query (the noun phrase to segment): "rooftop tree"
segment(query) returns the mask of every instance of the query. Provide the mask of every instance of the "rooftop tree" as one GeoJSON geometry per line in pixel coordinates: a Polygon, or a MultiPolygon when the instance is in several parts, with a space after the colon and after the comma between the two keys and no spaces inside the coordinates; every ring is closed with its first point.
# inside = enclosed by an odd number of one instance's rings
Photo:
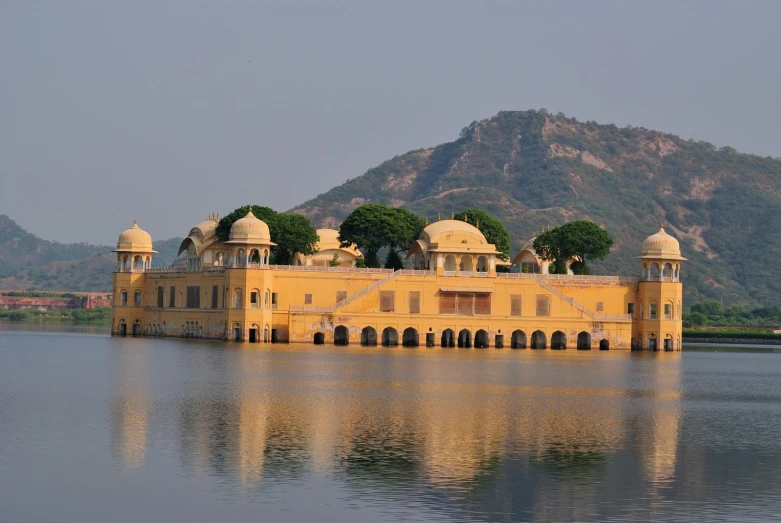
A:
{"type": "Polygon", "coordinates": [[[568,263],[574,259],[570,267],[575,274],[591,274],[587,262],[588,260],[603,259],[609,254],[613,241],[609,234],[595,223],[587,220],[577,220],[562,225],[541,233],[534,239],[533,246],[538,256],[544,260],[554,262],[556,274],[567,274],[568,263]]]}
{"type": "Polygon", "coordinates": [[[344,221],[339,228],[339,239],[343,248],[355,244],[363,253],[367,267],[379,267],[378,251],[386,246],[389,250],[389,265],[398,268],[398,253],[407,249],[412,242],[419,236],[424,224],[420,218],[407,210],[382,204],[367,204],[357,207],[344,221]]]}

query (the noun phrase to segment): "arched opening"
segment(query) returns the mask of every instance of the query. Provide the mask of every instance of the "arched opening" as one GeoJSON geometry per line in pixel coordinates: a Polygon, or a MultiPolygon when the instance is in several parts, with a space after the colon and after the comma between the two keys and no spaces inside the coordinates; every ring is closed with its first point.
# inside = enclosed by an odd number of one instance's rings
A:
{"type": "Polygon", "coordinates": [[[405,347],[419,347],[419,338],[418,331],[411,326],[403,331],[402,338],[402,345],[405,347]]]}
{"type": "Polygon", "coordinates": [[[258,309],[259,307],[260,291],[257,289],[252,289],[250,292],[250,308],[254,309],[258,309]]]}
{"type": "Polygon", "coordinates": [[[455,347],[455,332],[451,329],[447,329],[442,332],[441,341],[441,348],[451,348],[455,347]]]}
{"type": "Polygon", "coordinates": [[[474,345],[476,349],[483,349],[489,347],[489,339],[487,331],[480,329],[475,334],[474,345]]]}
{"type": "Polygon", "coordinates": [[[142,304],[142,293],[140,290],[136,290],[134,294],[134,305],[139,308],[142,304]]]}
{"type": "Polygon", "coordinates": [[[541,331],[537,330],[532,333],[531,342],[531,349],[547,349],[547,339],[545,333],[541,331]]]}
{"type": "Polygon", "coordinates": [[[313,340],[315,345],[323,345],[325,341],[325,334],[321,332],[315,332],[313,340]]]}
{"type": "Polygon", "coordinates": [[[583,331],[578,334],[577,341],[577,350],[591,350],[591,335],[587,332],[583,331]]]}
{"type": "Polygon", "coordinates": [[[489,269],[488,262],[488,257],[484,256],[479,256],[477,260],[476,272],[481,275],[487,274],[489,269]]]}
{"type": "Polygon", "coordinates": [[[566,349],[566,335],[561,331],[555,331],[552,336],[551,345],[551,349],[562,350],[566,349]]]}
{"type": "Polygon", "coordinates": [[[386,327],[382,333],[382,345],[386,347],[393,347],[398,345],[398,334],[395,328],[391,327],[386,327]]]}
{"type": "Polygon", "coordinates": [[[465,276],[471,276],[473,269],[473,261],[471,256],[465,255],[461,257],[459,268],[460,273],[465,276]]]}
{"type": "Polygon", "coordinates": [[[663,268],[662,276],[665,278],[672,278],[673,274],[672,264],[666,262],[663,268]]]}
{"type": "Polygon", "coordinates": [[[651,278],[655,280],[658,280],[660,271],[659,269],[659,265],[655,262],[651,264],[650,273],[651,274],[651,278]]]}
{"type": "Polygon", "coordinates": [[[264,327],[263,334],[263,340],[266,344],[267,343],[271,341],[271,331],[268,324],[267,323],[264,327]]]}
{"type": "Polygon", "coordinates": [[[458,339],[458,348],[471,348],[472,342],[471,337],[471,333],[468,329],[464,329],[459,332],[458,339]]]}
{"type": "Polygon", "coordinates": [[[127,325],[124,320],[120,320],[118,327],[118,335],[124,337],[127,335],[127,325]]]}
{"type": "Polygon", "coordinates": [[[503,349],[504,345],[504,335],[502,334],[496,334],[495,337],[495,342],[494,347],[497,349],[503,349]]]}
{"type": "Polygon", "coordinates": [[[143,261],[141,256],[139,255],[138,255],[134,257],[133,262],[133,268],[136,269],[142,269],[143,267],[143,261]]]}
{"type": "Polygon", "coordinates": [[[445,257],[444,271],[453,275],[455,275],[456,267],[456,259],[454,255],[450,254],[445,257]]]}
{"type": "MultiPolygon", "coordinates": [[[[241,339],[242,329],[240,324],[236,323],[233,328],[233,333],[232,337],[233,341],[237,342],[241,341],[241,339]]],[[[191,337],[192,335],[192,331],[193,325],[191,324],[190,328],[190,332],[189,336],[191,337]]]]}
{"type": "Polygon", "coordinates": [[[664,341],[664,351],[672,351],[674,350],[673,341],[672,335],[668,334],[665,338],[664,341]]]}
{"type": "Polygon", "coordinates": [[[218,252],[215,259],[214,265],[217,266],[223,266],[224,264],[224,255],[222,252],[218,252]]]}
{"type": "MultiPolygon", "coordinates": [[[[243,301],[242,290],[238,288],[237,287],[234,291],[234,305],[233,303],[234,308],[243,308],[243,301]]],[[[189,292],[188,294],[188,302],[189,300],[189,292]]]]}
{"type": "Polygon", "coordinates": [[[251,343],[255,343],[259,342],[258,335],[258,326],[255,324],[250,325],[248,342],[251,343]]]}
{"type": "Polygon", "coordinates": [[[521,330],[516,330],[512,332],[511,339],[511,348],[516,349],[527,349],[527,341],[525,332],[521,330]]]}
{"type": "Polygon", "coordinates": [[[599,350],[609,350],[609,340],[607,339],[601,339],[599,345],[599,350]]]}
{"type": "Polygon", "coordinates": [[[656,336],[653,332],[648,335],[648,350],[653,351],[657,351],[658,349],[657,341],[656,336]]]}
{"type": "Polygon", "coordinates": [[[250,252],[249,257],[249,262],[252,263],[260,263],[260,255],[258,250],[253,248],[250,252]]]}
{"type": "Polygon", "coordinates": [[[372,327],[369,326],[362,329],[361,334],[361,346],[377,346],[377,335],[376,330],[372,327]]]}
{"type": "Polygon", "coordinates": [[[335,328],[334,335],[334,344],[341,346],[347,346],[349,343],[349,331],[347,327],[340,325],[335,328]]]}

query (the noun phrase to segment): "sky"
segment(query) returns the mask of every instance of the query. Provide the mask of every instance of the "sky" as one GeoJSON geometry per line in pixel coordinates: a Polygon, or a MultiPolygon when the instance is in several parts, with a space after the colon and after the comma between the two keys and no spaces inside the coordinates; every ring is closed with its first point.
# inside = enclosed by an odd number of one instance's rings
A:
{"type": "Polygon", "coordinates": [[[136,1],[132,2],[0,0],[0,211],[45,240],[115,244],[117,235],[136,219],[156,240],[183,236],[211,212],[224,214],[249,203],[287,210],[399,154],[456,139],[462,127],[503,110],[547,109],[583,120],[647,127],[764,156],[781,157],[781,30],[781,2],[659,1],[375,1],[329,2],[136,1]]]}

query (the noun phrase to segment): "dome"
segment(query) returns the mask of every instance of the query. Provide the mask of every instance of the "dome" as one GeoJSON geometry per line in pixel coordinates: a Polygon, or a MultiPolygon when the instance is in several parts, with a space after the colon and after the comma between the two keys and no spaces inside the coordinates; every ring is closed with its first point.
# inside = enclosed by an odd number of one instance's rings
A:
{"type": "Polygon", "coordinates": [[[154,252],[152,246],[152,239],[150,234],[139,227],[134,219],[133,226],[120,234],[117,243],[116,251],[154,252]]]}
{"type": "Polygon", "coordinates": [[[463,236],[474,238],[479,244],[488,244],[486,238],[478,228],[464,221],[451,219],[449,220],[441,220],[433,223],[425,227],[420,238],[426,240],[428,244],[442,241],[446,241],[450,239],[454,236],[465,237],[463,236]]]}
{"type": "Polygon", "coordinates": [[[234,222],[229,233],[229,241],[235,243],[271,243],[270,233],[267,224],[254,216],[250,210],[246,216],[234,222]]]}
{"type": "Polygon", "coordinates": [[[341,247],[341,244],[338,238],[339,236],[339,231],[334,229],[317,229],[317,233],[319,237],[319,240],[317,244],[317,251],[334,250],[340,250],[351,253],[355,256],[361,256],[361,253],[354,244],[348,247],[341,247]]]}
{"type": "Polygon", "coordinates": [[[665,232],[662,224],[658,232],[646,238],[642,245],[641,258],[663,258],[685,260],[681,256],[679,241],[665,232]]]}

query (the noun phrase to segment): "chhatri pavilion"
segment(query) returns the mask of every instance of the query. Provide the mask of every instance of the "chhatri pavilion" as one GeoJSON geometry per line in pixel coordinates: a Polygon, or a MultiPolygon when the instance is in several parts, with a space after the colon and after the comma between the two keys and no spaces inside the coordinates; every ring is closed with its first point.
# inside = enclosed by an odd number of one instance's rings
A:
{"type": "Polygon", "coordinates": [[[152,236],[135,224],[118,236],[111,334],[119,335],[202,338],[254,343],[296,343],[374,346],[611,350],[681,350],[682,316],[681,254],[679,242],[661,228],[642,243],[638,258],[639,277],[558,275],[547,273],[548,263],[538,257],[528,241],[513,259],[520,272],[496,272],[503,263],[495,246],[489,243],[479,229],[461,220],[441,220],[427,225],[408,251],[409,270],[355,268],[360,252],[355,246],[341,248],[336,229],[320,229],[316,255],[295,257],[295,265],[269,265],[269,250],[275,245],[266,224],[250,212],[232,225],[228,241],[220,241],[216,233],[219,217],[214,215],[192,228],[180,248],[185,262],[168,268],[152,268],[152,236]]]}

